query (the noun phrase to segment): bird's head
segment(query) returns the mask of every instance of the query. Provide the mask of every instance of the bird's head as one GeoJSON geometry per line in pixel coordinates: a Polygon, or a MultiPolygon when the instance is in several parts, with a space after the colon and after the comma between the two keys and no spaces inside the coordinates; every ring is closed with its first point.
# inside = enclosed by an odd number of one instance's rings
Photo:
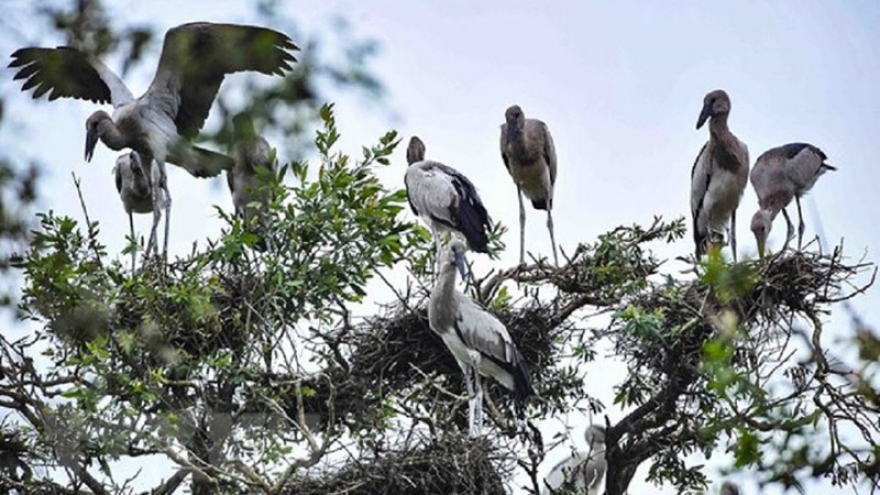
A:
{"type": "Polygon", "coordinates": [[[710,92],[705,96],[703,106],[696,125],[697,130],[701,128],[707,119],[728,114],[731,106],[729,97],[724,90],[719,89],[710,92]]]}
{"type": "Polygon", "coordinates": [[[99,139],[103,135],[104,129],[102,123],[106,121],[112,121],[111,116],[102,110],[99,110],[90,115],[86,122],[86,131],[87,131],[84,157],[86,161],[91,161],[94,153],[94,150],[99,139]]]}
{"type": "Polygon", "coordinates": [[[240,142],[253,140],[256,136],[256,132],[253,117],[249,111],[242,111],[234,116],[232,120],[233,126],[233,138],[236,142],[240,142]]]}
{"type": "Polygon", "coordinates": [[[466,278],[468,270],[467,267],[465,254],[466,250],[464,243],[457,239],[452,239],[449,243],[446,250],[446,254],[444,262],[451,266],[453,266],[458,270],[462,277],[462,279],[466,278]]]}
{"type": "Polygon", "coordinates": [[[606,431],[605,427],[598,425],[590,425],[586,430],[584,434],[585,439],[587,444],[592,447],[602,445],[604,445],[606,431]]]}
{"type": "Polygon", "coordinates": [[[765,252],[766,242],[770,232],[773,218],[771,214],[768,210],[760,209],[754,215],[751,222],[751,229],[757,242],[759,256],[763,257],[765,252]]]}
{"type": "Polygon", "coordinates": [[[505,118],[507,126],[507,137],[508,141],[514,141],[516,133],[522,127],[525,120],[524,114],[521,108],[517,105],[511,105],[505,112],[505,118]]]}
{"type": "Polygon", "coordinates": [[[424,161],[425,157],[426,148],[423,142],[416,136],[412,136],[408,145],[406,153],[407,159],[407,163],[410,165],[417,162],[424,161]]]}
{"type": "Polygon", "coordinates": [[[720,495],[740,495],[740,491],[738,485],[730,481],[726,481],[721,485],[720,495]]]}

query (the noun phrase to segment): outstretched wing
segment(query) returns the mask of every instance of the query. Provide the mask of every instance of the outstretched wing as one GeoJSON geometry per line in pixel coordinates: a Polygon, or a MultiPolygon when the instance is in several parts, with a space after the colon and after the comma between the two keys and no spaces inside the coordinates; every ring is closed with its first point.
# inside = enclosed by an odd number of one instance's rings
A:
{"type": "Polygon", "coordinates": [[[179,94],[179,104],[175,118],[175,123],[179,134],[186,137],[195,137],[203,125],[225,75],[242,71],[255,71],[270,75],[283,75],[297,59],[289,52],[299,49],[288,36],[267,28],[243,25],[206,23],[202,22],[184,24],[171,29],[166,33],[157,72],[148,92],[158,94],[170,91],[179,94]]]}
{"type": "Polygon", "coordinates": [[[26,79],[22,87],[23,92],[35,87],[33,98],[38,99],[48,92],[50,101],[63,97],[87,100],[96,103],[111,103],[114,108],[133,100],[133,95],[117,75],[99,61],[72,47],[61,46],[56,48],[29,47],[20,49],[13,53],[9,68],[20,68],[14,77],[15,80],[26,79]]]}

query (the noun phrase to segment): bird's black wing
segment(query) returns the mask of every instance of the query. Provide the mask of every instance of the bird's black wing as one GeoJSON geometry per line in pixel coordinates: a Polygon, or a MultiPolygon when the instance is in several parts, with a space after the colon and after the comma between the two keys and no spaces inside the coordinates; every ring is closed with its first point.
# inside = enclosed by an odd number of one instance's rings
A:
{"type": "Polygon", "coordinates": [[[130,92],[116,75],[100,62],[91,58],[81,51],[71,47],[62,46],[55,48],[28,47],[20,49],[13,53],[9,67],[20,69],[14,76],[15,80],[26,79],[22,87],[23,92],[35,87],[33,98],[37,99],[47,93],[50,101],[63,97],[87,100],[96,103],[112,103],[117,106],[133,99],[130,92]]]}
{"type": "MultiPolygon", "coordinates": [[[[488,253],[488,236],[487,231],[490,227],[490,220],[487,212],[479,196],[475,187],[468,178],[453,168],[442,164],[436,164],[438,169],[450,177],[460,199],[457,205],[452,205],[452,218],[458,225],[446,225],[459,231],[465,236],[471,249],[477,252],[488,253]]],[[[436,218],[435,221],[446,223],[443,219],[436,218]]]]}
{"type": "Polygon", "coordinates": [[[279,32],[264,27],[229,24],[201,23],[184,24],[171,29],[166,34],[158,68],[149,91],[159,93],[169,90],[179,92],[180,101],[175,121],[179,135],[192,138],[197,135],[205,121],[225,75],[242,71],[255,71],[270,75],[283,75],[297,59],[289,52],[299,50],[289,37],[279,32]]]}
{"type": "Polygon", "coordinates": [[[700,232],[698,225],[698,221],[703,205],[703,199],[708,190],[711,178],[711,170],[704,171],[705,178],[700,178],[696,177],[698,165],[700,161],[707,149],[708,140],[703,146],[698,154],[692,167],[691,176],[691,194],[692,224],[693,236],[695,244],[695,251],[697,256],[704,254],[706,234],[700,232]]]}

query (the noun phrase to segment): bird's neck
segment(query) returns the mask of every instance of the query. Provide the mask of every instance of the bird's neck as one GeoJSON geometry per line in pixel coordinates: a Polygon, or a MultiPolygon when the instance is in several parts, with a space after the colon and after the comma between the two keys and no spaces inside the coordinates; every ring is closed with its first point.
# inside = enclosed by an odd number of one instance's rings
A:
{"type": "Polygon", "coordinates": [[[99,133],[101,141],[109,148],[116,151],[122,150],[130,145],[129,141],[123,134],[115,123],[111,120],[107,119],[100,122],[99,125],[99,133]]]}
{"type": "Polygon", "coordinates": [[[534,154],[528,145],[528,144],[525,132],[524,133],[524,126],[517,129],[515,136],[511,144],[511,146],[514,156],[520,160],[526,162],[532,162],[535,158],[534,154]]]}
{"type": "Polygon", "coordinates": [[[456,279],[455,266],[451,264],[446,264],[441,267],[436,286],[433,292],[437,297],[449,300],[454,296],[456,279]]]}
{"type": "Polygon", "coordinates": [[[730,132],[728,126],[728,115],[725,113],[714,116],[710,121],[709,126],[710,132],[713,137],[719,139],[726,136],[730,132]]]}

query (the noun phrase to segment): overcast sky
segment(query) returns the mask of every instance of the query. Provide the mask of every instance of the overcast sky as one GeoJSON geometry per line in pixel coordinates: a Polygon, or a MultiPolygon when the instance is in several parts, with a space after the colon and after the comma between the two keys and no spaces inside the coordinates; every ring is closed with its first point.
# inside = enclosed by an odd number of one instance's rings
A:
{"type": "MultiPolygon", "coordinates": [[[[427,145],[427,156],[458,168],[475,182],[492,217],[511,228],[501,266],[513,264],[518,256],[516,191],[501,162],[497,142],[505,108],[517,102],[527,115],[547,122],[557,146],[559,169],[554,206],[557,241],[567,251],[620,224],[648,223],[654,215],[689,217],[689,174],[696,155],[709,133],[694,128],[705,92],[725,88],[733,103],[728,126],[749,148],[752,161],[766,149],[798,140],[822,147],[839,171],[823,176],[804,204],[808,239],[815,235],[818,210],[830,244],[845,238],[847,255],[875,260],[880,232],[870,219],[880,207],[872,181],[878,177],[880,98],[880,1],[827,2],[818,0],[705,2],[474,1],[339,1],[285,2],[286,11],[308,32],[320,32],[334,13],[346,13],[356,34],[378,40],[382,50],[373,67],[388,90],[387,109],[350,95],[337,98],[336,109],[343,147],[357,156],[361,145],[371,144],[389,128],[397,129],[405,140],[417,133],[427,145]]],[[[49,166],[43,208],[81,218],[80,208],[70,176],[71,169],[83,177],[85,199],[112,252],[122,250],[128,225],[114,188],[110,171],[116,155],[101,144],[91,165],[83,162],[84,120],[97,106],[73,100],[35,103],[19,91],[8,70],[0,89],[8,98],[8,112],[20,125],[0,127],[0,145],[25,150],[49,166]]],[[[170,166],[172,254],[187,253],[193,242],[216,236],[221,225],[211,205],[231,206],[224,185],[212,187],[170,166]]],[[[248,7],[217,7],[218,2],[110,2],[110,12],[125,24],[153,23],[160,31],[189,20],[252,22],[248,7]]],[[[753,255],[757,249],[747,225],[758,204],[750,186],[741,204],[737,231],[741,255],[753,255]]],[[[543,213],[528,209],[526,246],[532,251],[551,254],[543,213]]],[[[880,309],[876,289],[854,303],[867,319],[878,322],[880,309]]],[[[401,186],[405,161],[401,152],[383,176],[393,188],[401,186]]],[[[130,84],[135,95],[147,88],[155,62],[147,62],[130,84]]],[[[657,246],[661,254],[670,258],[693,251],[689,236],[672,247],[657,246]]],[[[780,215],[774,226],[769,248],[781,246],[786,226],[780,215]]],[[[62,41],[31,32],[29,41],[51,46],[62,41]]],[[[598,394],[609,405],[612,382],[596,384],[598,394]]],[[[138,217],[135,227],[146,234],[150,216],[138,217]]],[[[632,493],[661,493],[635,482],[632,493]]],[[[239,78],[229,77],[221,91],[234,91],[239,78]]],[[[481,269],[492,267],[487,260],[477,260],[481,269]]]]}

